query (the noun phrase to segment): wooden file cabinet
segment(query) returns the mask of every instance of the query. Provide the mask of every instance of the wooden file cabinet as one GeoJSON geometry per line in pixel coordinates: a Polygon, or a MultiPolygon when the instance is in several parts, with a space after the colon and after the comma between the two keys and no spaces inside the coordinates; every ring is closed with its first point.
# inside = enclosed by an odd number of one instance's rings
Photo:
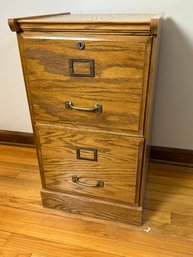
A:
{"type": "Polygon", "coordinates": [[[140,225],[142,220],[143,198],[147,168],[147,154],[152,95],[155,73],[156,56],[160,16],[148,15],[74,15],[66,13],[65,14],[51,15],[14,19],[9,20],[10,29],[17,32],[18,41],[30,110],[37,148],[42,185],[41,193],[43,205],[47,207],[56,208],[68,212],[102,219],[140,225]]]}

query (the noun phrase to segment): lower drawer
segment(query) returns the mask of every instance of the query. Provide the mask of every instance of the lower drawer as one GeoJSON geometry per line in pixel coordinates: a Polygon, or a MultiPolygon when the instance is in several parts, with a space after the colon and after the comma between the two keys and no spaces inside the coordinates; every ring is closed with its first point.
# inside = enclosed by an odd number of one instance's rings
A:
{"type": "Polygon", "coordinates": [[[129,137],[125,135],[112,134],[108,133],[91,131],[80,131],[80,130],[48,125],[41,125],[39,124],[35,126],[39,137],[41,152],[40,157],[42,164],[43,181],[46,189],[74,194],[85,195],[105,199],[132,204],[138,204],[139,187],[141,174],[141,165],[143,142],[142,138],[129,137]]]}

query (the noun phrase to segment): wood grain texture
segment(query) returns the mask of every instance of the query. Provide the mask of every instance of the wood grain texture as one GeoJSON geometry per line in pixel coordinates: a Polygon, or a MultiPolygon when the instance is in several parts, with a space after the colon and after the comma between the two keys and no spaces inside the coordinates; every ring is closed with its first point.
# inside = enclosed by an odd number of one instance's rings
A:
{"type": "MultiPolygon", "coordinates": [[[[74,194],[78,193],[84,195],[96,197],[133,204],[138,204],[139,181],[138,180],[138,174],[141,170],[141,166],[143,145],[143,139],[135,138],[131,138],[126,136],[114,135],[107,133],[102,133],[95,131],[83,131],[61,127],[42,125],[38,124],[36,127],[39,135],[41,148],[41,155],[43,166],[43,171],[45,182],[45,188],[67,192],[74,194]],[[78,148],[86,148],[97,149],[98,161],[93,161],[77,159],[76,150],[78,148]],[[74,175],[80,177],[82,182],[88,184],[95,184],[99,180],[104,181],[104,188],[99,188],[85,187],[71,181],[74,175]]],[[[92,158],[92,151],[89,155],[89,158],[92,158]]]]}
{"type": "Polygon", "coordinates": [[[104,35],[108,34],[115,35],[124,35],[126,34],[132,36],[150,36],[151,34],[151,29],[150,24],[138,24],[140,23],[132,24],[118,24],[120,23],[115,24],[107,23],[109,24],[101,23],[89,23],[84,24],[84,23],[77,24],[73,23],[69,24],[70,23],[58,24],[49,23],[47,24],[40,23],[34,24],[33,22],[31,23],[21,23],[19,27],[20,32],[29,32],[33,31],[42,32],[60,32],[65,33],[74,32],[83,34],[87,33],[91,34],[95,33],[99,35],[104,35]]]}
{"type": "Polygon", "coordinates": [[[193,226],[193,208],[189,209],[191,208],[187,208],[183,210],[179,210],[171,214],[171,217],[172,225],[185,226],[193,226]]]}
{"type": "Polygon", "coordinates": [[[116,33],[125,33],[146,34],[156,33],[156,28],[158,21],[162,14],[99,14],[77,14],[65,15],[70,13],[65,13],[63,14],[45,15],[37,17],[28,17],[16,19],[9,19],[9,24],[11,29],[18,32],[21,31],[68,31],[79,30],[83,32],[86,31],[95,31],[104,33],[106,31],[116,33]]]}
{"type": "Polygon", "coordinates": [[[23,132],[16,131],[0,130],[0,144],[7,144],[18,145],[22,146],[35,147],[34,137],[33,133],[23,132]]]}
{"type": "Polygon", "coordinates": [[[77,212],[84,213],[85,207],[88,207],[87,214],[93,217],[114,220],[131,223],[140,224],[142,207],[140,206],[145,182],[145,169],[142,169],[147,143],[148,119],[150,111],[152,89],[153,57],[152,39],[157,32],[158,17],[147,16],[127,16],[110,16],[108,22],[106,15],[76,16],[66,16],[60,16],[19,19],[16,23],[21,31],[17,33],[33,128],[35,135],[43,188],[50,189],[48,197],[48,190],[42,194],[45,205],[66,210],[72,213],[77,212]],[[99,103],[103,108],[99,113],[88,111],[99,103]],[[78,49],[77,44],[80,40],[85,42],[84,50],[78,49]],[[92,200],[98,205],[96,212],[90,210],[92,200]],[[70,101],[74,107],[70,111],[66,101],[70,101]],[[98,187],[98,181],[102,181],[105,186],[98,187]],[[71,181],[74,175],[80,179],[71,181]],[[58,201],[62,201],[62,205],[58,206],[58,201]],[[81,148],[81,153],[76,151],[81,148]],[[129,215],[129,221],[125,218],[129,215]],[[93,152],[88,149],[97,150],[93,152]]]}
{"type": "Polygon", "coordinates": [[[86,247],[81,247],[70,245],[67,243],[51,242],[53,241],[43,239],[39,239],[35,237],[30,236],[26,236],[17,234],[13,234],[10,238],[7,244],[10,248],[13,247],[17,246],[30,251],[33,252],[32,257],[40,257],[44,256],[49,257],[59,257],[57,256],[73,257],[77,255],[81,257],[89,257],[91,253],[95,254],[98,257],[118,257],[118,255],[106,253],[99,251],[94,251],[90,249],[84,248],[86,247]],[[55,249],[54,251],[52,250],[55,249]]]}
{"type": "Polygon", "coordinates": [[[84,257],[94,255],[98,257],[137,257],[141,256],[146,257],[192,257],[193,247],[193,228],[190,217],[184,219],[185,210],[191,214],[193,207],[193,169],[189,167],[155,163],[151,163],[145,201],[145,208],[143,226],[139,227],[107,221],[98,220],[86,218],[77,214],[69,215],[66,213],[42,207],[39,194],[40,182],[36,154],[35,149],[29,148],[0,145],[0,180],[0,256],[13,257],[19,256],[52,257],[64,256],[71,257],[77,256],[84,257]],[[174,220],[174,215],[182,213],[181,220],[179,216],[174,220]],[[26,162],[21,171],[20,170],[22,160],[26,162]],[[13,168],[19,172],[22,177],[18,177],[13,168]],[[151,229],[148,233],[143,230],[147,227],[151,229]],[[3,170],[6,165],[7,173],[3,170]]]}
{"type": "Polygon", "coordinates": [[[153,160],[167,162],[172,162],[184,164],[188,164],[192,165],[193,163],[193,151],[191,150],[186,149],[182,149],[166,147],[155,146],[151,146],[151,159],[153,160]]]}
{"type": "Polygon", "coordinates": [[[142,215],[142,207],[135,207],[123,205],[100,201],[99,200],[86,197],[74,196],[71,194],[58,193],[46,190],[42,190],[41,193],[43,206],[47,207],[52,208],[64,211],[69,213],[82,215],[105,220],[113,221],[130,224],[137,225],[141,225],[142,215]]]}
{"type": "MultiPolygon", "coordinates": [[[[177,165],[188,165],[188,164],[192,165],[193,163],[193,151],[191,150],[186,149],[172,148],[157,146],[152,146],[151,144],[150,149],[150,154],[149,158],[153,161],[161,162],[166,163],[174,163],[177,165]]],[[[0,144],[5,144],[17,146],[34,147],[35,147],[34,133],[29,133],[17,131],[14,131],[0,130],[0,144]]]]}
{"type": "Polygon", "coordinates": [[[158,35],[153,35],[152,40],[152,41],[150,68],[148,85],[148,89],[146,101],[146,113],[144,123],[144,135],[145,141],[144,148],[143,169],[142,173],[143,175],[141,181],[141,187],[140,204],[143,205],[145,187],[146,185],[146,181],[150,156],[150,152],[151,148],[150,147],[151,143],[152,121],[152,115],[154,108],[154,95],[156,84],[156,79],[158,63],[159,46],[160,42],[160,35],[161,23],[159,20],[159,25],[157,29],[158,35]]]}
{"type": "Polygon", "coordinates": [[[5,245],[8,240],[9,236],[10,238],[11,233],[6,232],[2,231],[0,231],[0,247],[4,245],[5,245]]]}
{"type": "Polygon", "coordinates": [[[43,19],[50,17],[50,16],[54,17],[60,15],[66,15],[71,13],[59,13],[57,14],[49,14],[45,15],[33,16],[28,17],[12,18],[8,19],[8,23],[10,28],[12,31],[21,32],[21,28],[19,23],[20,23],[21,20],[34,20],[34,19],[36,20],[41,18],[45,18],[43,19]]]}
{"type": "Polygon", "coordinates": [[[149,64],[151,45],[151,37],[105,37],[84,37],[75,35],[69,35],[70,39],[62,35],[54,34],[47,36],[33,33],[33,35],[23,34],[23,40],[27,74],[29,82],[30,98],[33,107],[35,120],[59,123],[66,123],[84,125],[90,127],[94,127],[117,132],[143,134],[143,125],[148,76],[149,64]],[[69,59],[93,59],[95,63],[95,77],[74,77],[70,76],[69,59]],[[90,113],[82,111],[71,110],[65,109],[65,101],[71,101],[75,106],[84,107],[94,107],[97,102],[103,105],[103,113],[90,113]],[[76,46],[79,40],[83,40],[86,45],[84,50],[78,50],[76,46]],[[57,35],[57,39],[53,38],[57,35]]]}
{"type": "MultiPolygon", "coordinates": [[[[193,151],[191,150],[186,149],[172,148],[157,146],[152,146],[151,144],[150,149],[150,154],[149,158],[153,161],[155,162],[156,161],[166,163],[171,162],[176,164],[177,165],[188,165],[188,164],[192,165],[193,163],[193,151]]],[[[0,130],[0,144],[5,144],[17,146],[34,147],[35,147],[34,133],[29,133],[17,131],[14,131],[0,130]]]]}
{"type": "MultiPolygon", "coordinates": [[[[39,166],[40,170],[42,169],[42,164],[40,158],[39,159],[40,153],[40,146],[39,139],[35,130],[35,122],[33,106],[31,103],[31,97],[29,87],[29,79],[27,75],[28,71],[27,72],[27,67],[25,58],[24,53],[24,47],[22,37],[22,33],[17,33],[17,38],[19,49],[20,56],[22,67],[24,80],[25,84],[26,94],[27,96],[29,109],[32,126],[34,134],[34,140],[36,145],[36,149],[37,153],[39,166]]],[[[42,173],[40,172],[42,186],[44,186],[44,179],[42,173]]]]}

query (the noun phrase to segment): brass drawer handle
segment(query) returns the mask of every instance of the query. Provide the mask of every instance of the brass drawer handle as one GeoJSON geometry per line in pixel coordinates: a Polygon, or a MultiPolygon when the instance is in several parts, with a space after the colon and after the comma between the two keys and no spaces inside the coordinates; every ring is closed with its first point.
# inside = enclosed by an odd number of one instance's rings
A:
{"type": "Polygon", "coordinates": [[[102,105],[97,103],[96,105],[95,103],[95,107],[88,108],[82,107],[78,107],[74,106],[72,102],[70,101],[66,101],[65,104],[65,108],[71,110],[73,109],[76,110],[91,112],[102,113],[102,105]]]}
{"type": "Polygon", "coordinates": [[[80,177],[76,176],[72,176],[72,180],[73,182],[78,184],[82,186],[89,187],[94,187],[95,188],[100,187],[104,187],[104,182],[101,180],[96,181],[96,183],[95,184],[91,184],[83,182],[80,181],[80,177]]]}

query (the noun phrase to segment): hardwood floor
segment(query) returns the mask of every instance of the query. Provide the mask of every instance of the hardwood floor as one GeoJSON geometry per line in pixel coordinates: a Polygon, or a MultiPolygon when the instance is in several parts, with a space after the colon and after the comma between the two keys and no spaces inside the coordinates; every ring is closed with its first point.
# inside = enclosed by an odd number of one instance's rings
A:
{"type": "Polygon", "coordinates": [[[19,147],[0,145],[0,257],[85,257],[94,255],[96,257],[163,257],[176,256],[180,257],[193,256],[193,168],[189,167],[157,163],[151,163],[146,193],[144,222],[142,226],[138,227],[95,220],[73,215],[71,216],[61,212],[44,208],[42,206],[39,192],[40,188],[40,181],[35,149],[31,148],[19,147]]]}

